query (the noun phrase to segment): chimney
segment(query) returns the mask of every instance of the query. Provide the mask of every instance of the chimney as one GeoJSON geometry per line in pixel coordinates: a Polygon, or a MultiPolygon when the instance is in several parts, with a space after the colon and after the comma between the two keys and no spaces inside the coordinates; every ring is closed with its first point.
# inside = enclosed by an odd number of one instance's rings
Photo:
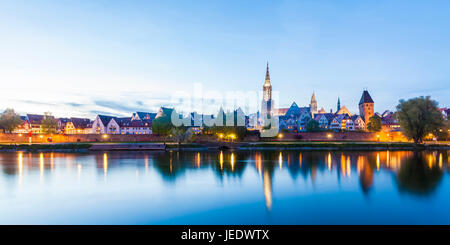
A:
{"type": "Polygon", "coordinates": [[[330,109],[330,113],[333,113],[332,110],[333,109],[330,109]]]}

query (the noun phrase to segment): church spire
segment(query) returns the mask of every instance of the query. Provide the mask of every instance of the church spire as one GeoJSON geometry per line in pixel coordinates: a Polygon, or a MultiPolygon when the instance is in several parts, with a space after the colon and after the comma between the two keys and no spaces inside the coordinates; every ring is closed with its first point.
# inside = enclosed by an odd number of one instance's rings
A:
{"type": "Polygon", "coordinates": [[[337,107],[337,111],[339,111],[341,108],[340,102],[340,98],[338,97],[337,107]]]}
{"type": "Polygon", "coordinates": [[[316,101],[314,90],[311,98],[310,109],[310,110],[313,115],[318,113],[317,99],[316,101]]]}
{"type": "Polygon", "coordinates": [[[269,65],[267,61],[266,75],[265,80],[265,85],[270,85],[270,78],[269,69],[269,65]]]}

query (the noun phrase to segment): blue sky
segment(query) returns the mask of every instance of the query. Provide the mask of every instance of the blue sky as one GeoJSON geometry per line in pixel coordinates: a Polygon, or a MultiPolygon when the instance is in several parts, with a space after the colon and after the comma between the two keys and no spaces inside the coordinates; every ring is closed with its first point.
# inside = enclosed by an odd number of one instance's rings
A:
{"type": "Polygon", "coordinates": [[[265,66],[269,60],[273,89],[279,92],[279,105],[286,108],[294,101],[301,106],[307,106],[314,90],[320,108],[335,110],[338,95],[342,103],[355,113],[363,89],[367,87],[375,102],[375,110],[381,112],[387,109],[393,110],[399,99],[427,95],[440,102],[440,106],[449,106],[450,102],[450,1],[350,1],[346,0],[334,1],[139,1],[43,1],[0,0],[0,109],[11,107],[22,113],[40,113],[51,111],[58,116],[93,116],[98,113],[128,115],[135,110],[155,111],[161,105],[170,106],[170,95],[177,90],[191,91],[195,83],[201,83],[204,89],[223,91],[261,91],[264,80],[265,66]]]}

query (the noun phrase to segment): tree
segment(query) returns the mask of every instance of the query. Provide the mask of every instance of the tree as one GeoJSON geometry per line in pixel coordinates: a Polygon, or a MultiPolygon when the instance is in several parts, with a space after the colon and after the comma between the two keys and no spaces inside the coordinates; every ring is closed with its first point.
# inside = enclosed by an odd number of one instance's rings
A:
{"type": "Polygon", "coordinates": [[[46,134],[52,134],[57,132],[57,126],[58,124],[56,119],[52,116],[51,112],[45,112],[43,118],[41,122],[41,128],[43,133],[46,134]]]}
{"type": "Polygon", "coordinates": [[[22,122],[20,115],[16,114],[14,110],[9,108],[8,107],[0,116],[0,126],[2,126],[5,130],[5,132],[10,133],[19,126],[22,122]]]}
{"type": "Polygon", "coordinates": [[[320,126],[318,122],[316,120],[312,119],[311,121],[310,119],[306,126],[307,133],[308,132],[316,132],[320,131],[320,126]]]}
{"type": "Polygon", "coordinates": [[[179,126],[181,127],[173,127],[171,130],[171,134],[175,141],[179,144],[183,142],[187,142],[188,141],[192,138],[193,134],[192,130],[183,126],[179,126]]]}
{"type": "Polygon", "coordinates": [[[430,133],[437,133],[443,125],[443,119],[438,107],[438,102],[431,100],[429,96],[425,97],[421,96],[422,97],[413,98],[406,101],[404,100],[400,100],[397,106],[397,118],[402,129],[406,137],[413,139],[415,144],[422,143],[425,136],[430,133]]]}
{"type": "Polygon", "coordinates": [[[377,115],[375,115],[370,118],[368,123],[367,125],[367,129],[370,131],[375,132],[379,132],[381,129],[382,125],[381,118],[377,115]]]}
{"type": "Polygon", "coordinates": [[[152,130],[154,134],[163,135],[168,135],[171,131],[173,127],[170,116],[166,115],[161,116],[153,120],[152,125],[152,130]]]}

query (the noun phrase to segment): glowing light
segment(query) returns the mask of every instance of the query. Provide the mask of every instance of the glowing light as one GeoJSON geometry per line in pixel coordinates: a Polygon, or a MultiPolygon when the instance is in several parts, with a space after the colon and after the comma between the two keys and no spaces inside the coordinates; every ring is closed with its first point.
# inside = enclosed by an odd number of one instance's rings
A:
{"type": "Polygon", "coordinates": [[[105,178],[107,176],[108,166],[108,157],[106,153],[104,153],[103,156],[103,162],[104,174],[105,178]]]}
{"type": "Polygon", "coordinates": [[[23,174],[23,152],[19,152],[18,155],[18,163],[19,179],[20,177],[19,182],[21,182],[21,178],[23,174]]]}
{"type": "Polygon", "coordinates": [[[199,169],[200,165],[200,154],[198,151],[196,159],[196,164],[199,169]]]}
{"type": "Polygon", "coordinates": [[[217,135],[220,137],[218,138],[223,138],[225,136],[222,134],[217,135]]]}
{"type": "Polygon", "coordinates": [[[327,134],[328,139],[329,138],[332,138],[332,134],[327,134]]]}
{"type": "Polygon", "coordinates": [[[281,138],[279,139],[283,138],[283,134],[278,134],[278,138],[281,138]]]}
{"type": "Polygon", "coordinates": [[[256,166],[259,174],[261,177],[262,171],[262,162],[260,153],[256,153],[255,158],[256,166]]]}
{"type": "Polygon", "coordinates": [[[104,139],[108,138],[108,135],[107,134],[103,134],[102,136],[104,139]]]}
{"type": "Polygon", "coordinates": [[[282,152],[280,152],[279,155],[279,166],[281,170],[282,168],[282,152]]]}
{"type": "Polygon", "coordinates": [[[17,135],[20,137],[22,137],[22,134],[20,133],[17,135]]]}
{"type": "Polygon", "coordinates": [[[43,135],[38,136],[42,139],[43,137],[43,135]]]}
{"type": "Polygon", "coordinates": [[[347,176],[349,176],[350,178],[351,173],[351,169],[350,158],[348,155],[346,163],[347,164],[346,169],[347,167],[347,176]]]}
{"type": "Polygon", "coordinates": [[[263,178],[264,194],[266,202],[266,206],[269,211],[271,210],[272,204],[272,194],[271,183],[271,179],[270,175],[268,171],[264,171],[263,178]]]}
{"type": "Polygon", "coordinates": [[[234,153],[231,153],[231,163],[232,171],[234,171],[234,164],[235,162],[234,153]]]}
{"type": "Polygon", "coordinates": [[[390,153],[391,152],[387,151],[386,162],[387,167],[389,167],[390,161],[390,153]]]}
{"type": "Polygon", "coordinates": [[[380,156],[378,152],[377,154],[376,163],[377,171],[379,171],[380,165],[380,156]]]}
{"type": "Polygon", "coordinates": [[[302,155],[303,154],[299,153],[299,165],[301,168],[302,164],[302,155]]]}
{"type": "Polygon", "coordinates": [[[223,167],[223,153],[221,150],[220,155],[220,162],[219,160],[220,163],[220,167],[222,171],[223,167]]]}
{"type": "Polygon", "coordinates": [[[434,160],[432,155],[430,154],[428,157],[428,164],[429,168],[432,168],[433,164],[433,160],[434,160]]]}
{"type": "Polygon", "coordinates": [[[43,153],[40,153],[40,174],[42,180],[44,169],[44,157],[43,153]]]}
{"type": "Polygon", "coordinates": [[[328,153],[328,158],[327,156],[328,164],[328,170],[331,171],[331,153],[328,153]]]}

